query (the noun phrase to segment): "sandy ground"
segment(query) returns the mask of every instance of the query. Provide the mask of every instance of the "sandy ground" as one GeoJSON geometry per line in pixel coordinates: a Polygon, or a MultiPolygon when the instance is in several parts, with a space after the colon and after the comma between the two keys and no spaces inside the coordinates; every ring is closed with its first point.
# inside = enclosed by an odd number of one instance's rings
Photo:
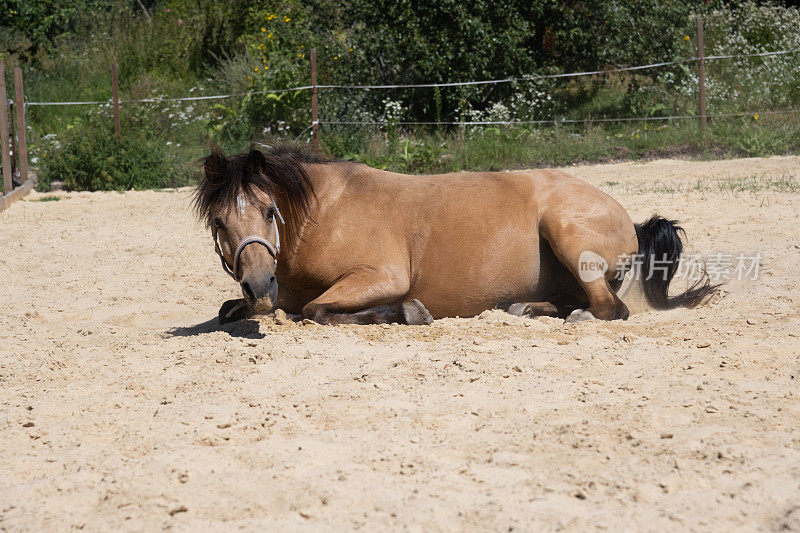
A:
{"type": "Polygon", "coordinates": [[[238,296],[238,289],[220,269],[209,236],[188,211],[188,192],[62,193],[59,202],[39,202],[35,193],[0,216],[0,529],[5,530],[308,529],[481,530],[761,530],[800,529],[800,328],[797,268],[800,263],[800,194],[767,190],[734,193],[691,188],[699,181],[712,185],[728,178],[800,178],[800,157],[715,162],[664,161],[576,167],[572,171],[616,196],[638,221],[655,212],[684,221],[694,251],[760,252],[763,257],[759,280],[728,283],[723,293],[704,308],[637,315],[626,322],[566,324],[556,319],[520,319],[493,310],[481,318],[439,320],[429,327],[276,325],[270,317],[218,327],[212,321],[222,300],[238,296]]]}

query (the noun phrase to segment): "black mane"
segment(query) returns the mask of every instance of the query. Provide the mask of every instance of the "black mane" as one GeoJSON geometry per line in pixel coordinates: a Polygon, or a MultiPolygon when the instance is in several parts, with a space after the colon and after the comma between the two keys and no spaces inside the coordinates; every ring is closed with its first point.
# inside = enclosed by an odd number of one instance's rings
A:
{"type": "Polygon", "coordinates": [[[292,229],[298,228],[308,215],[312,200],[316,196],[303,164],[329,164],[337,160],[313,152],[301,146],[278,145],[266,146],[263,152],[254,146],[248,152],[227,157],[219,149],[213,149],[211,154],[202,160],[205,175],[194,193],[193,205],[197,214],[210,226],[216,212],[229,210],[234,206],[238,195],[243,194],[251,201],[256,201],[256,191],[268,192],[279,205],[287,224],[292,229]]]}

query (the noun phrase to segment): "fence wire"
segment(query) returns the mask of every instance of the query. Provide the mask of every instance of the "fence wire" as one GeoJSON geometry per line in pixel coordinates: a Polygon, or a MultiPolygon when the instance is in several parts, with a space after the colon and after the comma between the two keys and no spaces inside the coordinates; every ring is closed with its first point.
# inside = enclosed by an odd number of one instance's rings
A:
{"type": "MultiPolygon", "coordinates": [[[[368,90],[430,88],[439,88],[528,82],[546,79],[577,77],[643,70],[667,66],[701,61],[699,57],[690,58],[626,67],[621,67],[610,69],[557,74],[522,76],[491,80],[412,84],[366,85],[306,85],[283,89],[276,89],[250,92],[188,97],[131,99],[120,100],[120,103],[148,103],[217,100],[254,95],[274,94],[315,89],[320,90],[340,89],[347,90],[368,90]]],[[[705,61],[754,57],[769,57],[797,53],[800,49],[785,50],[742,54],[719,55],[705,56],[701,59],[705,61]]],[[[112,100],[104,101],[37,102],[26,102],[25,106],[54,106],[99,105],[110,104],[112,100]]],[[[432,122],[430,123],[408,123],[411,124],[452,124],[444,122],[432,122]]],[[[645,120],[633,117],[628,120],[645,120]]],[[[657,118],[664,121],[670,117],[657,118]]],[[[673,118],[695,118],[686,116],[673,118]]],[[[549,123],[553,121],[539,121],[543,123],[549,123]]]]}
{"type": "MultiPolygon", "coordinates": [[[[671,116],[641,117],[623,117],[619,118],[591,117],[580,119],[567,119],[555,118],[544,120],[497,121],[447,121],[391,122],[395,125],[444,125],[467,126],[494,125],[519,125],[570,124],[601,122],[617,122],[656,121],[690,119],[698,119],[700,115],[675,115],[671,116]]],[[[787,110],[761,111],[733,113],[705,114],[709,118],[715,118],[788,114],[800,112],[800,110],[789,109],[787,110]]],[[[361,122],[355,121],[328,121],[320,120],[318,124],[339,125],[371,125],[385,126],[390,123],[386,121],[361,122]]]]}

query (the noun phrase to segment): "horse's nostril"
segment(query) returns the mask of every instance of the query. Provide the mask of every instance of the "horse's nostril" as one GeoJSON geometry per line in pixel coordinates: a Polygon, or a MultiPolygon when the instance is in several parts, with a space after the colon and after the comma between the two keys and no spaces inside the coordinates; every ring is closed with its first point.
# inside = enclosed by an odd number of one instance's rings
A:
{"type": "Polygon", "coordinates": [[[276,276],[272,275],[269,277],[268,284],[268,294],[273,298],[275,298],[277,294],[277,281],[276,276]]]}
{"type": "Polygon", "coordinates": [[[249,283],[245,281],[246,282],[242,282],[242,289],[245,294],[246,297],[252,301],[255,301],[255,294],[252,288],[249,283]]]}

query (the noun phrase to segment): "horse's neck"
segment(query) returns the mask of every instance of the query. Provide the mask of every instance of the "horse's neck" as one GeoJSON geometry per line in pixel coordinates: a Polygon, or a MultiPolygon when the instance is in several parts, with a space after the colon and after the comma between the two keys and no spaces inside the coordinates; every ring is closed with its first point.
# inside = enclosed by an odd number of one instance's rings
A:
{"type": "MultiPolygon", "coordinates": [[[[309,208],[305,217],[286,217],[285,222],[279,229],[282,246],[282,252],[287,267],[291,268],[298,249],[308,231],[313,231],[313,221],[318,213],[333,202],[341,193],[343,189],[343,177],[338,164],[303,164],[314,191],[310,196],[309,208]]],[[[275,200],[282,213],[293,213],[292,208],[286,202],[286,198],[282,195],[275,200]]]]}

